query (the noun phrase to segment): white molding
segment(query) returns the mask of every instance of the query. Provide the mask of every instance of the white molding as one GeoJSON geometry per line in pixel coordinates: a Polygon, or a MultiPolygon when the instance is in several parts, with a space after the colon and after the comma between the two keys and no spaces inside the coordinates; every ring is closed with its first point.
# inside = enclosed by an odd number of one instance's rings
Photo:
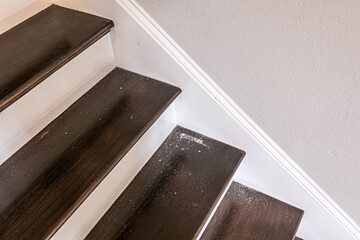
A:
{"type": "Polygon", "coordinates": [[[182,69],[210,96],[215,100],[217,104],[243,128],[269,155],[273,157],[280,166],[308,192],[322,207],[328,211],[331,215],[347,232],[351,234],[354,239],[360,239],[360,227],[332,200],[285,152],[241,110],[239,106],[235,103],[232,100],[186,53],[134,0],[115,0],[133,19],[182,69]]]}

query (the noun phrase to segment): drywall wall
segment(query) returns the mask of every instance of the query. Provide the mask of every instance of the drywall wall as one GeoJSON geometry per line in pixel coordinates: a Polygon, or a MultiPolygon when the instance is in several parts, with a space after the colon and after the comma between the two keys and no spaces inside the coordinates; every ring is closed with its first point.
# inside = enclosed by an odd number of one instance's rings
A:
{"type": "Polygon", "coordinates": [[[1,20],[8,17],[17,12],[36,2],[40,2],[37,0],[14,0],[10,1],[4,0],[0,0],[0,7],[1,5],[0,12],[0,20],[1,20]]]}
{"type": "Polygon", "coordinates": [[[360,178],[359,146],[360,142],[360,83],[359,78],[360,68],[360,24],[360,2],[353,0],[312,1],[262,0],[247,1],[239,0],[220,1],[208,0],[191,1],[149,0],[136,0],[158,23],[275,142],[314,180],[359,224],[360,220],[360,186],[358,182],[360,178]]]}
{"type": "Polygon", "coordinates": [[[10,1],[4,0],[0,0],[0,34],[6,31],[21,22],[40,11],[44,9],[51,4],[51,0],[14,0],[10,1]]]}

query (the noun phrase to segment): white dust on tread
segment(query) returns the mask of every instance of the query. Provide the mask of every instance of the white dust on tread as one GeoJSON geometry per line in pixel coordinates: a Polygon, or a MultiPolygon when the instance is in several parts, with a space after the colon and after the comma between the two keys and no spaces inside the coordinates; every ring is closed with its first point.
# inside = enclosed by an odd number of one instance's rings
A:
{"type": "Polygon", "coordinates": [[[188,140],[196,143],[206,147],[209,148],[209,146],[205,144],[204,145],[203,139],[197,138],[194,137],[184,133],[181,133],[180,135],[180,139],[186,139],[188,140]]]}
{"type": "Polygon", "coordinates": [[[269,200],[268,202],[268,197],[264,194],[255,190],[242,185],[235,185],[237,186],[232,186],[227,194],[230,194],[236,204],[234,205],[237,207],[243,208],[244,207],[250,209],[267,209],[270,205],[269,200]]]}
{"type": "Polygon", "coordinates": [[[47,131],[41,135],[40,139],[41,139],[50,132],[48,131],[47,131]]]}
{"type": "MultiPolygon", "coordinates": [[[[185,171],[184,166],[174,168],[170,174],[163,177],[168,179],[173,184],[166,183],[161,187],[165,190],[156,196],[153,201],[155,201],[158,206],[175,209],[181,208],[181,211],[186,212],[191,215],[196,216],[198,209],[202,207],[201,198],[204,202],[206,198],[206,182],[201,174],[194,174],[188,167],[185,171]],[[191,188],[195,192],[201,192],[201,196],[197,198],[185,199],[183,198],[187,196],[186,191],[191,188]],[[179,184],[186,182],[187,190],[183,191],[179,184]],[[173,179],[178,179],[180,183],[174,184],[173,179]]],[[[195,148],[197,153],[201,153],[204,147],[210,149],[209,145],[205,144],[203,139],[194,137],[188,134],[182,133],[178,133],[172,136],[172,139],[168,140],[163,143],[161,151],[157,151],[155,155],[158,159],[154,167],[161,171],[165,166],[169,164],[167,157],[176,154],[180,150],[188,158],[192,151],[186,151],[195,148]],[[163,158],[165,154],[166,158],[163,158]]]]}
{"type": "MultiPolygon", "coordinates": [[[[233,210],[235,212],[239,211],[241,213],[245,208],[247,212],[255,211],[253,212],[259,211],[257,212],[263,211],[271,213],[274,210],[283,209],[283,213],[278,215],[277,218],[278,221],[286,222],[289,229],[289,231],[293,231],[296,226],[295,222],[298,221],[298,215],[295,214],[296,209],[290,205],[287,204],[279,200],[273,198],[263,193],[257,191],[251,188],[239,184],[231,187],[227,193],[227,198],[233,200],[227,200],[232,202],[233,210]]],[[[267,220],[263,223],[267,225],[267,220]]]]}

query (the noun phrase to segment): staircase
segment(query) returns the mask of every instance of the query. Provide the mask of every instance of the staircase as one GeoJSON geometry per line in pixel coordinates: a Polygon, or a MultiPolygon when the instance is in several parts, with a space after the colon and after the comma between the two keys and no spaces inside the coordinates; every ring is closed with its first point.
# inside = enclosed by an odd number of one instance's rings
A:
{"type": "MultiPolygon", "coordinates": [[[[0,165],[0,239],[50,239],[128,153],[180,94],[181,90],[174,86],[116,67],[0,165]]],[[[302,210],[232,181],[233,176],[245,155],[244,151],[177,125],[165,140],[88,234],[85,239],[214,239],[293,240],[303,215],[302,210]]],[[[92,15],[53,5],[0,35],[0,114],[6,114],[6,110],[74,58],[106,35],[114,25],[112,21],[92,15]]],[[[29,112],[34,107],[28,102],[29,112]]]]}

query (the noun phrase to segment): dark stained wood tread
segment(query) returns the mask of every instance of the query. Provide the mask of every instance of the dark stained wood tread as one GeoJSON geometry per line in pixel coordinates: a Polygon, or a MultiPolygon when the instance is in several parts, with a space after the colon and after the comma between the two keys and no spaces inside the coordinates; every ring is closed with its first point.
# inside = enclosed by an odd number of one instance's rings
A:
{"type": "Polygon", "coordinates": [[[89,46],[108,32],[113,25],[112,21],[89,14],[52,5],[4,33],[0,35],[0,111],[3,110],[46,78],[89,46]]]}
{"type": "Polygon", "coordinates": [[[246,240],[293,240],[303,215],[303,211],[269,196],[235,182],[233,182],[203,234],[200,240],[216,240],[214,239],[231,240],[239,239],[246,240]]]}
{"type": "Polygon", "coordinates": [[[173,131],[135,178],[88,235],[86,239],[115,239],[178,240],[195,239],[230,180],[245,154],[243,151],[178,126],[173,131]]]}
{"type": "Polygon", "coordinates": [[[182,90],[169,85],[122,69],[116,68],[65,111],[5,162],[0,167],[0,239],[42,239],[49,238],[67,219],[120,160],[177,96],[182,90]]]}

